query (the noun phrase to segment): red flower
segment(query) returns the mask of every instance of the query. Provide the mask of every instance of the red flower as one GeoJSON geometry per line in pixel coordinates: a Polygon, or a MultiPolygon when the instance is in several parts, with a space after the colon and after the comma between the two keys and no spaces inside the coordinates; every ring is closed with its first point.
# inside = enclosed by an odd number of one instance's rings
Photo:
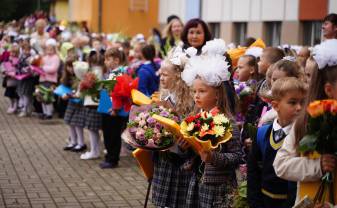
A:
{"type": "Polygon", "coordinates": [[[113,101],[113,105],[114,109],[121,109],[123,106],[125,111],[129,111],[131,107],[132,103],[131,98],[131,90],[134,89],[138,88],[138,78],[136,79],[132,79],[132,77],[126,74],[124,74],[117,77],[116,78],[116,83],[112,92],[111,91],[111,96],[113,101]]]}
{"type": "Polygon", "coordinates": [[[195,117],[195,119],[199,119],[201,116],[201,114],[199,112],[195,117]]]}
{"type": "Polygon", "coordinates": [[[94,87],[96,82],[97,82],[97,78],[95,74],[91,73],[86,73],[88,74],[85,74],[83,79],[80,83],[80,91],[82,91],[90,89],[94,87]]]}
{"type": "Polygon", "coordinates": [[[190,116],[188,117],[184,120],[188,123],[190,123],[194,121],[195,119],[195,117],[194,116],[190,116]]]}

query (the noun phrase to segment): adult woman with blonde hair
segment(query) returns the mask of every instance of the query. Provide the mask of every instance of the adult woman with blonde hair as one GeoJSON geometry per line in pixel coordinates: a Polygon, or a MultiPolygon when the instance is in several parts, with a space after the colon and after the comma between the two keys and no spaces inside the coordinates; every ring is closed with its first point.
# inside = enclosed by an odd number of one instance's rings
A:
{"type": "Polygon", "coordinates": [[[169,51],[181,41],[181,36],[183,29],[184,26],[182,21],[178,18],[175,18],[171,20],[164,29],[163,32],[164,37],[162,40],[161,48],[162,56],[167,56],[169,51]]]}

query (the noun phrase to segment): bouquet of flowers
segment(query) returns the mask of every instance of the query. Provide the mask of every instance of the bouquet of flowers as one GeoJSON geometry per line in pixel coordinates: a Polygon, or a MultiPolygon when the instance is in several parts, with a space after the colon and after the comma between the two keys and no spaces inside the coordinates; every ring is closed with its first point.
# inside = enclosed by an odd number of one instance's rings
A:
{"type": "Polygon", "coordinates": [[[208,112],[201,112],[194,116],[190,116],[186,118],[180,125],[182,134],[199,152],[200,148],[206,151],[217,148],[219,144],[227,142],[232,136],[231,132],[232,128],[230,121],[223,113],[219,113],[219,109],[215,108],[208,112]],[[195,142],[199,143],[200,147],[195,147],[195,142]]]}
{"type": "Polygon", "coordinates": [[[42,85],[37,85],[35,91],[33,95],[37,97],[35,98],[40,102],[47,103],[47,104],[55,102],[54,93],[52,88],[48,88],[42,85]]]}
{"type": "Polygon", "coordinates": [[[113,78],[115,83],[112,91],[111,92],[111,97],[113,101],[113,108],[116,109],[124,108],[124,110],[128,112],[130,110],[132,103],[131,95],[131,91],[138,88],[138,78],[134,79],[130,76],[126,74],[122,74],[113,78]]]}
{"type": "Polygon", "coordinates": [[[92,97],[94,101],[97,101],[99,97],[99,92],[104,88],[110,91],[114,88],[116,81],[114,80],[99,80],[95,74],[91,72],[87,72],[83,77],[83,78],[79,84],[79,89],[81,96],[81,97],[90,96],[92,97]]]}
{"type": "Polygon", "coordinates": [[[243,165],[240,165],[238,173],[237,171],[238,181],[238,186],[234,196],[234,207],[239,208],[248,208],[249,206],[247,196],[247,166],[246,164],[241,164],[243,165]]]}
{"type": "Polygon", "coordinates": [[[239,99],[239,105],[240,111],[237,116],[237,121],[241,121],[244,122],[244,118],[248,110],[248,106],[254,101],[255,96],[255,92],[256,84],[257,84],[255,80],[251,80],[247,82],[234,82],[234,85],[235,91],[239,99]]]}
{"type": "Polygon", "coordinates": [[[151,105],[144,105],[140,106],[132,106],[130,113],[130,117],[127,126],[127,132],[129,135],[127,139],[123,138],[128,143],[134,146],[142,149],[157,150],[162,150],[166,149],[170,147],[174,144],[174,135],[170,132],[166,130],[163,126],[152,117],[154,115],[159,115],[173,120],[179,123],[179,116],[174,113],[169,109],[167,109],[161,106],[151,105]]]}
{"type": "Polygon", "coordinates": [[[95,74],[90,72],[89,72],[85,74],[82,81],[80,82],[79,89],[82,97],[89,96],[90,96],[94,99],[92,100],[97,100],[99,95],[99,91],[100,86],[99,81],[95,74]]]}
{"type": "MultiPolygon", "coordinates": [[[[307,108],[307,111],[309,115],[307,129],[307,133],[302,139],[299,144],[298,150],[303,154],[313,153],[326,154],[332,154],[337,155],[337,125],[336,127],[337,119],[337,100],[318,100],[318,101],[311,102],[307,108]]],[[[328,172],[322,178],[322,180],[314,199],[315,204],[321,203],[327,201],[335,205],[335,200],[336,194],[334,189],[336,185],[334,181],[334,177],[332,173],[328,172]],[[330,199],[326,200],[327,196],[330,199]]]]}

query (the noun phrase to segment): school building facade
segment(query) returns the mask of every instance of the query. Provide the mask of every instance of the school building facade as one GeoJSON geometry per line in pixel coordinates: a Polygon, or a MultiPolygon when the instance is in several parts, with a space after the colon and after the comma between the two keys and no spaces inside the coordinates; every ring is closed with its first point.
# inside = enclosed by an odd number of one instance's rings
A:
{"type": "Polygon", "coordinates": [[[275,46],[285,44],[312,45],[321,39],[321,33],[322,19],[329,13],[337,13],[337,0],[159,0],[159,22],[165,25],[166,17],[171,14],[175,14],[181,17],[185,21],[191,18],[199,17],[208,22],[214,36],[222,38],[228,43],[232,42],[240,45],[246,37],[261,37],[269,45],[275,46]]]}
{"type": "Polygon", "coordinates": [[[142,33],[146,36],[150,35],[150,30],[155,27],[158,28],[166,24],[166,19],[170,14],[175,14],[181,17],[184,22],[195,17],[201,18],[208,23],[215,37],[222,38],[228,43],[232,42],[240,45],[246,37],[261,37],[269,45],[293,44],[306,45],[312,45],[321,39],[321,21],[328,13],[337,12],[337,0],[56,0],[55,10],[59,20],[65,19],[69,21],[87,21],[91,31],[108,33],[115,32],[121,32],[129,36],[132,36],[138,33],[142,33]]]}

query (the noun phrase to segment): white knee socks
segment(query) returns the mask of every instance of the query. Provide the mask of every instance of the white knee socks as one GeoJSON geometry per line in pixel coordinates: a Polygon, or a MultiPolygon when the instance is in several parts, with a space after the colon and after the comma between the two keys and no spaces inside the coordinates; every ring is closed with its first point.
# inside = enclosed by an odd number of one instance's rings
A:
{"type": "Polygon", "coordinates": [[[52,116],[53,114],[53,104],[48,104],[42,103],[43,113],[48,116],[52,116]]]}
{"type": "Polygon", "coordinates": [[[30,109],[29,110],[31,102],[31,98],[29,96],[25,95],[24,94],[21,98],[20,96],[20,104],[22,107],[23,108],[22,111],[27,113],[30,109]]]}
{"type": "Polygon", "coordinates": [[[90,149],[91,147],[90,153],[93,153],[95,155],[99,155],[100,151],[99,146],[99,133],[100,132],[96,131],[89,130],[90,142],[90,149]]]}
{"type": "Polygon", "coordinates": [[[81,127],[77,127],[76,125],[75,129],[77,138],[77,143],[79,146],[83,146],[84,144],[83,128],[81,127]]]}
{"type": "Polygon", "coordinates": [[[76,140],[77,140],[76,130],[74,126],[69,126],[70,141],[71,146],[72,145],[76,145],[77,144],[76,140]]]}

